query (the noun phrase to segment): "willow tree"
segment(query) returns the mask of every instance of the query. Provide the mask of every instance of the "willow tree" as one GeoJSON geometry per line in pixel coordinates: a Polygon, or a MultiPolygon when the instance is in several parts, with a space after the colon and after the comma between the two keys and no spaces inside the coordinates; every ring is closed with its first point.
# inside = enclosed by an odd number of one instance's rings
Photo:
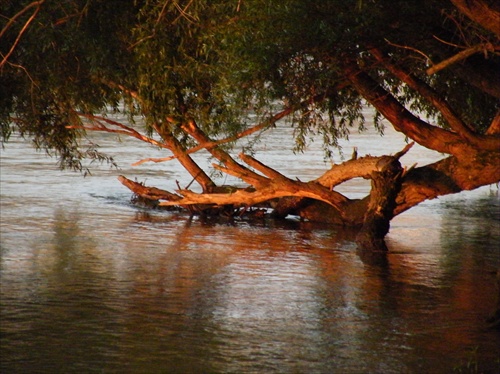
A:
{"type": "Polygon", "coordinates": [[[59,156],[60,166],[81,169],[83,157],[106,158],[93,148],[82,149],[78,141],[90,131],[103,131],[130,136],[165,150],[165,158],[137,161],[180,162],[200,188],[196,192],[186,189],[168,191],[142,185],[122,176],[120,181],[143,199],[159,201],[159,205],[183,207],[192,213],[240,215],[254,207],[268,206],[269,215],[279,218],[294,214],[308,220],[360,227],[358,241],[361,247],[385,249],[384,240],[391,218],[426,200],[500,181],[500,29],[500,5],[488,0],[338,1],[291,0],[279,2],[259,0],[106,0],[16,1],[9,1],[1,7],[0,118],[4,143],[13,130],[34,141],[35,145],[59,156]],[[296,150],[302,150],[310,133],[322,136],[327,154],[353,129],[364,129],[363,107],[370,105],[374,108],[373,124],[381,131],[383,118],[411,141],[396,155],[353,157],[309,181],[296,181],[267,166],[246,152],[235,156],[231,147],[238,139],[259,134],[265,142],[266,130],[285,117],[294,129],[296,150]],[[205,149],[215,158],[214,168],[243,180],[247,188],[218,187],[208,172],[193,160],[192,153],[205,149]],[[405,170],[398,161],[414,142],[443,154],[442,161],[405,170]],[[360,177],[372,180],[371,192],[363,199],[350,199],[335,190],[340,183],[360,177]],[[122,112],[129,117],[126,123],[117,121],[111,112],[122,112]]]}

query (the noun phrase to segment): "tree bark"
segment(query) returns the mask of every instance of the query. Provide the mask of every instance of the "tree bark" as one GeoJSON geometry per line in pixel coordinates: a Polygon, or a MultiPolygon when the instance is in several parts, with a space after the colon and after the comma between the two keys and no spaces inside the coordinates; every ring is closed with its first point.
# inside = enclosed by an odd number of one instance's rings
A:
{"type": "Polygon", "coordinates": [[[397,157],[387,157],[387,159],[381,161],[378,169],[372,173],[371,192],[367,210],[364,219],[363,225],[356,239],[358,245],[362,250],[383,251],[387,251],[387,246],[384,238],[389,231],[391,219],[394,217],[394,212],[396,205],[396,198],[401,188],[401,178],[403,174],[403,169],[397,157]]]}
{"type": "Polygon", "coordinates": [[[460,12],[468,16],[473,21],[479,24],[499,37],[500,37],[500,7],[499,3],[494,1],[474,0],[451,0],[452,3],[458,8],[460,12]]]}
{"type": "Polygon", "coordinates": [[[167,129],[162,128],[161,125],[155,125],[156,132],[161,136],[165,143],[182,165],[200,185],[204,192],[210,192],[216,185],[205,172],[189,155],[172,133],[167,129]]]}

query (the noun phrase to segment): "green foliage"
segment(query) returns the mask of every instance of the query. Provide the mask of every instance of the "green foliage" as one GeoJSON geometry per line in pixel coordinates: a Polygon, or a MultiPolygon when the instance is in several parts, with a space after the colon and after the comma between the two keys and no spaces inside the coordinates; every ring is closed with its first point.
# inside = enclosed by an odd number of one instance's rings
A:
{"type": "MultiPolygon", "coordinates": [[[[47,1],[42,3],[39,11],[16,45],[16,40],[33,12],[26,12],[7,29],[1,41],[1,53],[4,57],[11,47],[15,46],[14,51],[0,71],[0,122],[3,142],[7,140],[13,125],[21,135],[33,139],[36,148],[44,148],[60,157],[60,165],[81,170],[81,160],[86,154],[78,150],[77,141],[82,132],[65,126],[78,126],[80,122],[77,112],[89,113],[102,112],[108,107],[116,107],[121,99],[121,94],[105,85],[103,80],[120,80],[127,76],[126,50],[122,48],[126,32],[127,22],[133,2],[111,1],[92,2],[67,0],[55,2],[47,1]]],[[[4,20],[12,17],[31,2],[25,1],[10,1],[2,9],[4,20]]],[[[6,23],[2,23],[2,28],[6,27],[6,23]]]]}
{"type": "MultiPolygon", "coordinates": [[[[61,165],[79,168],[83,154],[78,151],[77,140],[84,133],[66,126],[79,126],[79,113],[105,113],[110,110],[126,112],[131,121],[136,114],[144,116],[147,129],[151,133],[155,124],[182,138],[176,125],[188,118],[194,119],[203,130],[215,137],[235,134],[245,128],[251,119],[264,119],[284,104],[298,109],[291,118],[296,137],[296,151],[302,150],[310,137],[318,134],[323,138],[327,154],[340,138],[347,138],[351,129],[364,130],[363,99],[352,88],[332,89],[347,79],[339,68],[346,61],[355,60],[375,79],[409,108],[419,113],[436,116],[436,109],[375,63],[369,52],[373,46],[382,49],[402,67],[430,85],[468,122],[483,131],[498,108],[498,100],[483,91],[451,68],[429,77],[425,72],[430,62],[438,62],[456,53],[463,47],[495,40],[493,36],[459,14],[450,3],[437,0],[327,0],[242,1],[208,0],[66,0],[41,2],[34,19],[22,33],[35,8],[30,9],[10,23],[14,16],[32,2],[24,0],[8,0],[1,10],[0,28],[4,31],[0,41],[0,57],[5,57],[14,45],[13,52],[0,69],[0,119],[2,142],[7,140],[13,128],[24,136],[34,139],[36,146],[51,150],[61,157],[61,165]]],[[[459,67],[465,72],[482,66],[493,71],[500,68],[500,58],[496,53],[475,56],[459,67]]],[[[375,125],[383,133],[380,117],[375,115],[375,125]]]]}
{"type": "Polygon", "coordinates": [[[138,15],[138,22],[133,31],[135,42],[131,48],[134,53],[137,78],[137,89],[143,100],[143,110],[147,117],[148,123],[163,123],[168,116],[180,121],[187,116],[193,117],[206,131],[216,133],[225,127],[230,128],[234,126],[234,113],[237,109],[231,94],[232,88],[224,78],[224,68],[220,48],[223,38],[219,33],[224,23],[230,22],[231,10],[234,14],[234,5],[228,6],[225,1],[219,3],[200,1],[180,3],[170,2],[146,1],[138,15]]]}

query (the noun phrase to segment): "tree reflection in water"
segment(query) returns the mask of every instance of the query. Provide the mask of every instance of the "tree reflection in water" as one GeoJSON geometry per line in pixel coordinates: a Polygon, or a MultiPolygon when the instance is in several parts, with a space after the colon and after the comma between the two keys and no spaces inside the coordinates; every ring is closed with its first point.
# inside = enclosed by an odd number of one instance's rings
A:
{"type": "Polygon", "coordinates": [[[297,372],[377,372],[450,371],[469,357],[472,350],[482,371],[498,370],[497,348],[500,344],[498,333],[485,329],[485,319],[494,307],[491,271],[499,264],[498,197],[482,194],[479,198],[463,199],[459,196],[440,202],[429,203],[395,221],[389,236],[390,253],[364,253],[356,250],[353,232],[299,221],[274,222],[208,221],[171,213],[138,211],[125,207],[86,210],[82,207],[57,207],[46,220],[29,221],[29,230],[17,221],[16,226],[2,232],[1,287],[2,305],[2,371],[9,372],[26,370],[55,371],[97,370],[139,372],[239,372],[266,371],[297,372]]]}

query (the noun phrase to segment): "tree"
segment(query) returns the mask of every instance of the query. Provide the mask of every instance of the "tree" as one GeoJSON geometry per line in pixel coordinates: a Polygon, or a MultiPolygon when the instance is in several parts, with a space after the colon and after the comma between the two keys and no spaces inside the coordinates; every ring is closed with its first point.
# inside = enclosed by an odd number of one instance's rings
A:
{"type": "Polygon", "coordinates": [[[107,159],[92,147],[83,151],[77,141],[89,131],[102,131],[127,135],[169,151],[165,159],[138,162],[177,160],[201,187],[201,194],[185,189],[171,192],[149,187],[120,176],[120,181],[143,199],[159,201],[161,206],[180,206],[194,213],[239,215],[262,205],[272,209],[274,218],[294,214],[309,220],[359,227],[358,244],[364,248],[386,250],[384,240],[392,218],[427,199],[500,182],[500,33],[498,29],[500,6],[488,0],[348,1],[291,0],[280,2],[257,0],[212,1],[204,0],[138,0],[134,1],[64,0],[56,2],[42,1],[8,1],[2,10],[0,80],[0,118],[3,143],[14,130],[34,140],[36,146],[58,154],[61,166],[81,169],[83,157],[107,159]],[[375,109],[374,125],[383,133],[382,116],[412,141],[448,156],[435,163],[405,170],[398,159],[411,148],[412,142],[395,155],[352,157],[309,182],[292,180],[243,152],[237,160],[230,152],[235,140],[270,129],[279,119],[288,118],[295,131],[296,151],[303,150],[308,134],[321,134],[327,155],[352,128],[364,129],[362,108],[369,104],[375,109]],[[241,179],[249,186],[243,189],[216,185],[208,173],[195,162],[190,154],[206,148],[217,162],[213,168],[241,179]],[[340,184],[357,176],[372,180],[372,190],[364,199],[351,200],[334,189],[340,184]],[[127,114],[129,123],[120,123],[107,114],[111,111],[127,114]]]}

